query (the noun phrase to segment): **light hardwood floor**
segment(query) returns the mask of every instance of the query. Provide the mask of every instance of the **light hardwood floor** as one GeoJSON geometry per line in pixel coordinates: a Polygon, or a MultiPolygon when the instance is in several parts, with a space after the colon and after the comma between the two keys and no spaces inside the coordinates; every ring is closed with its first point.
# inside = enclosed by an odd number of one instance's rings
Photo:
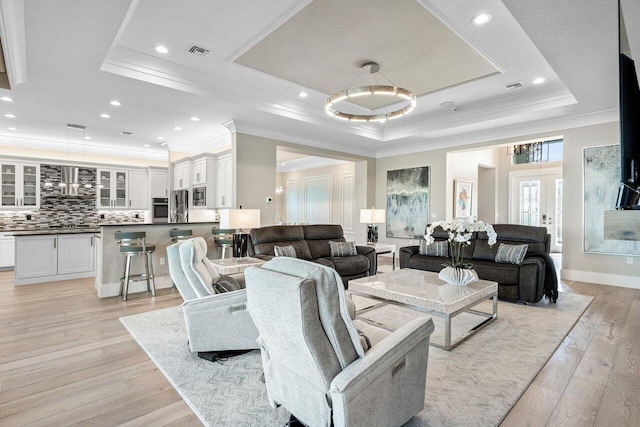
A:
{"type": "MultiPolygon", "coordinates": [[[[160,290],[155,300],[144,294],[132,295],[126,303],[117,298],[98,299],[91,279],[14,287],[12,272],[0,272],[0,426],[63,426],[75,424],[145,426],[178,426],[201,425],[197,418],[119,322],[118,317],[181,304],[181,299],[176,290],[160,290]]],[[[639,426],[640,420],[640,290],[567,282],[561,285],[561,290],[595,296],[594,301],[504,421],[502,426],[639,426]]],[[[385,264],[388,260],[380,256],[380,263],[385,264]]]]}

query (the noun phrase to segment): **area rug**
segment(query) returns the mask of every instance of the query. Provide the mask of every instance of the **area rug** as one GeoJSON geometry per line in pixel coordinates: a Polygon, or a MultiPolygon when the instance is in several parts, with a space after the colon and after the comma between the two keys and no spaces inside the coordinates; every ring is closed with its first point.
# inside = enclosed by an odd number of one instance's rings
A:
{"type": "MultiPolygon", "coordinates": [[[[497,426],[557,348],[592,300],[589,296],[562,293],[557,304],[544,304],[528,306],[499,302],[498,319],[450,352],[431,347],[428,364],[425,409],[405,425],[413,426],[497,426]]],[[[272,409],[268,404],[265,386],[260,380],[262,370],[260,354],[256,351],[232,358],[220,363],[204,361],[191,354],[188,348],[181,307],[175,307],[126,317],[120,319],[125,326],[204,424],[208,426],[281,426],[288,420],[289,414],[284,408],[272,409]]],[[[421,314],[411,310],[390,306],[386,306],[364,313],[366,319],[394,328],[421,314]]],[[[473,316],[459,318],[454,324],[461,328],[467,327],[473,316]]],[[[432,338],[438,339],[443,325],[434,318],[436,329],[432,338]]],[[[368,300],[360,298],[356,301],[359,308],[368,305],[368,300]]],[[[226,327],[212,321],[212,329],[226,327]]],[[[477,307],[489,311],[490,307],[488,303],[477,307]]]]}

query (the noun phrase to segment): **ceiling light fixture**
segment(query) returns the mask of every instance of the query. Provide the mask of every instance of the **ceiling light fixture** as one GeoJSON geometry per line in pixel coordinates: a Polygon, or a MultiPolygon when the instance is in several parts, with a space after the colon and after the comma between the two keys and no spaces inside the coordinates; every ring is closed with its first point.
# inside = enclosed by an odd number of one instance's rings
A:
{"type": "Polygon", "coordinates": [[[145,144],[142,146],[146,147],[150,147],[150,144],[145,144]]]}
{"type": "Polygon", "coordinates": [[[169,52],[168,48],[162,45],[159,45],[155,47],[156,52],[163,54],[165,54],[169,52]]]}
{"type": "Polygon", "coordinates": [[[183,130],[183,128],[178,126],[174,126],[173,128],[174,130],[179,131],[183,130]]]}
{"type": "MultiPolygon", "coordinates": [[[[388,120],[400,117],[409,113],[415,109],[416,103],[416,97],[414,93],[406,89],[396,86],[385,76],[379,70],[379,64],[374,62],[367,62],[361,68],[362,72],[361,75],[372,75],[376,83],[371,85],[362,85],[344,89],[331,95],[326,101],[325,110],[329,115],[338,119],[353,121],[369,122],[372,121],[384,122],[388,120]],[[352,114],[344,112],[333,107],[337,103],[352,98],[362,96],[372,97],[377,95],[381,97],[388,96],[396,98],[393,102],[404,101],[409,102],[401,108],[397,108],[393,110],[378,114],[352,114]],[[377,84],[376,74],[381,74],[391,85],[381,85],[377,84]]],[[[384,105],[386,111],[386,103],[384,105]]]]}
{"type": "Polygon", "coordinates": [[[542,77],[538,77],[531,82],[536,85],[544,83],[546,80],[546,79],[542,77]]]}
{"type": "Polygon", "coordinates": [[[493,17],[489,14],[485,13],[481,13],[473,17],[472,20],[473,24],[478,25],[483,25],[489,22],[492,18],[493,17]]]}
{"type": "Polygon", "coordinates": [[[104,113],[100,114],[100,117],[103,118],[108,118],[112,117],[110,115],[106,113],[104,113]]]}
{"type": "Polygon", "coordinates": [[[15,127],[9,127],[6,129],[13,131],[18,131],[19,129],[15,127]]]}
{"type": "Polygon", "coordinates": [[[156,140],[157,139],[158,140],[162,140],[166,139],[162,136],[157,136],[156,140]]]}
{"type": "Polygon", "coordinates": [[[111,102],[110,100],[110,104],[113,106],[121,106],[121,103],[120,102],[116,100],[112,100],[111,102]]]}
{"type": "Polygon", "coordinates": [[[200,121],[200,118],[195,116],[191,116],[193,117],[190,117],[190,120],[195,122],[200,121]]]}
{"type": "Polygon", "coordinates": [[[84,136],[83,139],[87,140],[91,140],[94,139],[90,136],[84,136]]]}
{"type": "Polygon", "coordinates": [[[0,96],[0,100],[7,102],[11,102],[15,100],[14,99],[10,97],[6,96],[2,96],[1,98],[0,96]]]}
{"type": "Polygon", "coordinates": [[[8,113],[8,114],[3,115],[8,118],[15,118],[16,116],[12,114],[8,113]]]}
{"type": "Polygon", "coordinates": [[[306,98],[308,95],[308,93],[304,91],[300,91],[302,92],[299,92],[299,97],[304,98],[306,98]]]}

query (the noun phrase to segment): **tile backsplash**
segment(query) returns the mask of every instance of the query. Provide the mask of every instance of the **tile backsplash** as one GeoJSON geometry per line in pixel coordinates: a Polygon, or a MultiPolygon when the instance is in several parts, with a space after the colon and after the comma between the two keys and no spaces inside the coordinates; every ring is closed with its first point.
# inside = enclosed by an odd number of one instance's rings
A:
{"type": "Polygon", "coordinates": [[[132,222],[144,222],[144,211],[98,211],[96,207],[96,178],[97,172],[95,168],[79,168],[79,184],[78,195],[62,195],[61,188],[57,185],[61,180],[61,165],[40,164],[40,188],[41,194],[40,209],[32,211],[0,211],[0,228],[9,230],[16,229],[45,228],[49,226],[80,225],[97,226],[101,224],[107,224],[132,222]],[[85,184],[90,184],[91,188],[85,188],[85,184]],[[26,219],[28,215],[32,216],[30,220],[26,219]],[[99,217],[104,214],[104,218],[99,217]]]}

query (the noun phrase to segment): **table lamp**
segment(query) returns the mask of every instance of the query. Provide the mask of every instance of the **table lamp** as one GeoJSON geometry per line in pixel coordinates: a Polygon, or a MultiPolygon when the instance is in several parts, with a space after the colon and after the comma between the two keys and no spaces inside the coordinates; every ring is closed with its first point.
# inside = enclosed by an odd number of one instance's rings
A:
{"type": "Polygon", "coordinates": [[[373,245],[378,242],[378,228],[377,224],[385,222],[385,209],[376,209],[372,207],[371,209],[360,209],[360,223],[368,224],[367,227],[367,244],[373,245]]]}
{"type": "Polygon", "coordinates": [[[260,227],[260,209],[229,209],[220,211],[220,229],[235,229],[233,236],[233,257],[247,257],[248,240],[249,236],[244,230],[260,227]]]}

